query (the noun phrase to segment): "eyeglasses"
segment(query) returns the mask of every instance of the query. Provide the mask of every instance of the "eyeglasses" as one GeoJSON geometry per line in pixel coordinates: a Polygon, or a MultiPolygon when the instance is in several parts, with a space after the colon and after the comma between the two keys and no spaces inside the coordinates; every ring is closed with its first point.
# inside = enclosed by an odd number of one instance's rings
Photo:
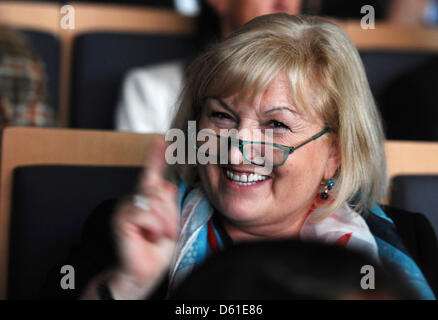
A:
{"type": "MultiPolygon", "coordinates": [[[[315,140],[322,136],[331,130],[329,127],[325,127],[325,128],[307,140],[297,146],[287,146],[274,143],[250,141],[243,140],[230,137],[226,137],[206,131],[204,131],[206,134],[217,138],[216,144],[217,148],[220,148],[215,155],[210,152],[205,151],[206,157],[215,156],[226,155],[227,159],[230,148],[232,146],[238,147],[244,158],[245,159],[252,164],[260,166],[277,167],[284,164],[290,154],[291,154],[296,150],[310,142],[315,140]]],[[[198,151],[202,151],[202,147],[196,147],[198,151]]]]}

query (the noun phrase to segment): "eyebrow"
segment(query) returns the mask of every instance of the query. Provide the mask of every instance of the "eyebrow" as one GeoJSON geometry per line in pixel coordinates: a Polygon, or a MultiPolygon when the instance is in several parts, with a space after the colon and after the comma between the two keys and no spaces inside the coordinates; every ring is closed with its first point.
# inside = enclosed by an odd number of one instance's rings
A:
{"type": "MultiPolygon", "coordinates": [[[[274,112],[284,110],[286,110],[290,112],[295,115],[299,114],[298,113],[298,112],[286,106],[275,106],[268,110],[264,111],[264,114],[268,114],[274,112]]],[[[221,99],[216,97],[211,98],[215,100],[220,103],[220,105],[229,111],[234,114],[234,112],[230,106],[225,102],[221,99]]]]}
{"type": "Polygon", "coordinates": [[[216,97],[211,98],[216,101],[220,103],[219,104],[230,112],[234,114],[232,115],[235,115],[235,113],[231,107],[221,99],[216,97]]]}
{"type": "Polygon", "coordinates": [[[282,110],[286,110],[294,114],[295,115],[299,114],[298,113],[298,112],[286,106],[277,106],[275,107],[274,107],[270,109],[265,111],[264,114],[268,114],[273,112],[282,110]]]}

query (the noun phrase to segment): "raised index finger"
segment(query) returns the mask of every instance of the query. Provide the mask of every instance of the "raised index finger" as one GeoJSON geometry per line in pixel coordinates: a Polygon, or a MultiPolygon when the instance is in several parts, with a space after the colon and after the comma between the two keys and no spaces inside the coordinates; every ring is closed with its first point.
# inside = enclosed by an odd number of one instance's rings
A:
{"type": "Polygon", "coordinates": [[[141,175],[139,183],[139,192],[143,192],[149,188],[157,187],[159,185],[164,181],[165,174],[167,169],[167,164],[165,158],[165,152],[167,145],[163,138],[155,138],[151,146],[145,165],[145,167],[141,175]]]}

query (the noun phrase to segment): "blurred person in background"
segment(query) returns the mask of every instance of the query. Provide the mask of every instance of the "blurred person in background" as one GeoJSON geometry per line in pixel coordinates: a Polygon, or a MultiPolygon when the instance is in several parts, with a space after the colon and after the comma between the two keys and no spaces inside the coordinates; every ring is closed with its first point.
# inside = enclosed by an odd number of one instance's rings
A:
{"type": "Polygon", "coordinates": [[[41,62],[30,49],[23,39],[14,31],[4,26],[0,26],[0,123],[1,127],[12,126],[55,126],[55,116],[53,110],[47,101],[46,88],[43,66],[41,62]]]}
{"type": "Polygon", "coordinates": [[[357,0],[353,1],[349,0],[308,0],[304,2],[306,12],[313,14],[340,19],[360,19],[364,16],[361,12],[361,8],[366,5],[373,6],[376,21],[386,21],[391,23],[406,24],[422,26],[436,26],[438,23],[438,0],[357,0]]]}
{"type": "MultiPolygon", "coordinates": [[[[186,63],[181,60],[132,70],[127,75],[122,86],[121,95],[117,107],[115,122],[116,130],[146,133],[164,133],[169,127],[175,112],[177,100],[185,78],[184,71],[186,63]]],[[[239,27],[253,18],[262,15],[279,12],[294,14],[300,13],[302,0],[201,0],[201,12],[198,18],[196,51],[196,55],[209,43],[229,35],[231,31],[239,27]]]]}
{"type": "Polygon", "coordinates": [[[172,126],[183,132],[189,131],[189,121],[196,121],[196,133],[209,131],[210,140],[193,140],[184,134],[184,147],[189,150],[198,149],[198,158],[203,152],[220,157],[227,156],[227,162],[188,165],[188,155],[184,155],[185,163],[174,167],[173,183],[166,179],[165,145],[160,139],[151,150],[147,169],[140,178],[137,194],[122,201],[103,203],[89,218],[84,231],[83,241],[77,254],[63,264],[73,265],[80,279],[77,292],[60,292],[58,277],[54,278],[52,287],[61,295],[82,293],[85,299],[125,299],[162,298],[176,290],[206,258],[239,243],[299,238],[304,241],[317,241],[359,251],[385,266],[390,273],[392,269],[402,269],[403,279],[421,299],[435,299],[430,283],[437,290],[438,251],[436,238],[430,224],[422,215],[379,205],[387,190],[387,175],[382,124],[357,50],[346,34],[336,25],[318,17],[281,14],[273,14],[255,18],[209,49],[195,60],[189,70],[179,109],[172,126]],[[211,139],[232,142],[224,150],[222,142],[206,152],[204,143],[211,143],[211,139]],[[253,140],[248,132],[261,131],[263,136],[253,140]],[[226,135],[225,130],[238,130],[238,138],[226,135]],[[264,150],[269,157],[257,157],[264,150]]]}

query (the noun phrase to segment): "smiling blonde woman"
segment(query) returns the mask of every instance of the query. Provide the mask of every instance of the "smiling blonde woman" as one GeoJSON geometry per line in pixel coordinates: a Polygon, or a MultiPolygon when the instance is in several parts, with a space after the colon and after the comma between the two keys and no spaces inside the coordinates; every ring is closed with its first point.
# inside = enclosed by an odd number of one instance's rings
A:
{"type": "MultiPolygon", "coordinates": [[[[189,121],[196,121],[198,130],[207,129],[213,133],[212,138],[234,142],[225,151],[229,162],[224,164],[186,165],[175,167],[180,173],[178,204],[176,186],[164,179],[166,164],[163,159],[164,146],[159,143],[153,148],[149,168],[143,176],[134,201],[126,201],[118,206],[113,221],[119,257],[118,266],[94,278],[83,298],[142,298],[149,295],[169,270],[170,290],[174,289],[208,256],[238,242],[290,238],[310,239],[358,250],[385,265],[387,261],[403,270],[407,281],[423,299],[435,297],[418,266],[407,252],[392,222],[377,204],[385,193],[387,182],[381,122],[357,51],[348,37],[335,25],[320,18],[274,14],[256,18],[201,55],[192,65],[174,126],[186,132],[189,121]],[[265,163],[257,161],[257,154],[268,149],[276,154],[265,163]],[[261,141],[254,141],[247,132],[261,132],[261,141]],[[224,135],[224,131],[234,129],[240,133],[234,138],[224,135]]],[[[195,146],[187,146],[201,149],[202,141],[195,146]]]]}

